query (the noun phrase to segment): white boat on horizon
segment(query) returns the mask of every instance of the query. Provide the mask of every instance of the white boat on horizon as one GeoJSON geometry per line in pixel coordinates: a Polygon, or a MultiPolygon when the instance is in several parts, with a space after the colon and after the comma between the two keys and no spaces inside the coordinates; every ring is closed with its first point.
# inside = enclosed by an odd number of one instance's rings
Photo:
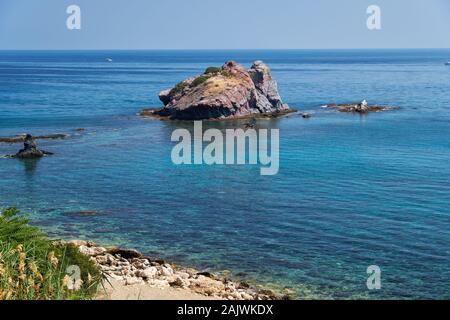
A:
{"type": "Polygon", "coordinates": [[[113,59],[111,58],[107,58],[106,61],[109,62],[113,62],[113,59]]]}
{"type": "Polygon", "coordinates": [[[446,66],[450,66],[450,61],[449,61],[445,63],[446,66]]]}

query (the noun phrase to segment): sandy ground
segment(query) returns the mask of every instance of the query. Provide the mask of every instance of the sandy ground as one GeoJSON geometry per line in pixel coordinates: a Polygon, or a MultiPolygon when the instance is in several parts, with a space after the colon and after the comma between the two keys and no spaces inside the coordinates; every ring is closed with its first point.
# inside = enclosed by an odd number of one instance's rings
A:
{"type": "Polygon", "coordinates": [[[106,293],[102,288],[100,291],[99,296],[99,300],[212,300],[212,298],[197,294],[187,289],[165,288],[157,288],[144,284],[130,285],[126,286],[118,281],[116,280],[110,280],[110,284],[105,284],[106,293]]]}

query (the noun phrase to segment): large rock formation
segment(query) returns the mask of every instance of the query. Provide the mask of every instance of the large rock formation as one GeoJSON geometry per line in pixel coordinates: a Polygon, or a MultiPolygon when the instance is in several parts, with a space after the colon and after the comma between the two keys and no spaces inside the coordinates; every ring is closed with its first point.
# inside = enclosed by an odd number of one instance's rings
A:
{"type": "Polygon", "coordinates": [[[273,115],[282,114],[290,112],[288,105],[284,104],[278,92],[277,83],[272,78],[270,70],[262,61],[256,61],[249,70],[233,61],[228,61],[220,68],[209,67],[204,74],[181,82],[171,89],[160,92],[160,99],[165,105],[161,110],[146,110],[141,113],[145,115],[154,115],[179,120],[193,120],[233,118],[273,114],[273,115]]]}

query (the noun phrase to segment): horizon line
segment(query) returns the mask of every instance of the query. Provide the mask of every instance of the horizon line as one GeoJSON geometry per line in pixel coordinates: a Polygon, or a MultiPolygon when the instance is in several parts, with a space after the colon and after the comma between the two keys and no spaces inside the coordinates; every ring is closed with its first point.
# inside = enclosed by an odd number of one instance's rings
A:
{"type": "Polygon", "coordinates": [[[0,51],[291,51],[324,50],[450,50],[450,47],[402,47],[404,48],[396,47],[374,48],[360,48],[354,47],[352,48],[230,48],[200,48],[196,49],[170,48],[162,48],[140,49],[125,49],[109,48],[87,49],[0,49],[0,51]]]}

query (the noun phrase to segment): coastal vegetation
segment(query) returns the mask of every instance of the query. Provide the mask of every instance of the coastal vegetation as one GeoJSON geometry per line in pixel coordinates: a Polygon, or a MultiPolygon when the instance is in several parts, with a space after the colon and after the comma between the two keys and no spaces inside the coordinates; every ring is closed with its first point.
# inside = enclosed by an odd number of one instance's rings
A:
{"type": "Polygon", "coordinates": [[[217,67],[208,67],[205,71],[204,73],[207,74],[216,74],[221,72],[222,70],[221,68],[217,67]]]}
{"type": "Polygon", "coordinates": [[[188,85],[189,84],[185,81],[183,81],[176,84],[174,88],[170,90],[170,95],[175,95],[183,91],[188,85]]]}
{"type": "Polygon", "coordinates": [[[0,211],[0,300],[54,300],[91,299],[96,295],[98,287],[102,280],[102,274],[97,266],[86,256],[79,252],[76,246],[68,244],[59,244],[51,240],[39,229],[30,225],[27,219],[19,214],[18,209],[10,208],[0,211]]]}
{"type": "Polygon", "coordinates": [[[194,79],[194,80],[191,85],[191,87],[196,87],[202,84],[208,80],[209,78],[209,76],[201,75],[203,76],[200,76],[194,79]]]}

